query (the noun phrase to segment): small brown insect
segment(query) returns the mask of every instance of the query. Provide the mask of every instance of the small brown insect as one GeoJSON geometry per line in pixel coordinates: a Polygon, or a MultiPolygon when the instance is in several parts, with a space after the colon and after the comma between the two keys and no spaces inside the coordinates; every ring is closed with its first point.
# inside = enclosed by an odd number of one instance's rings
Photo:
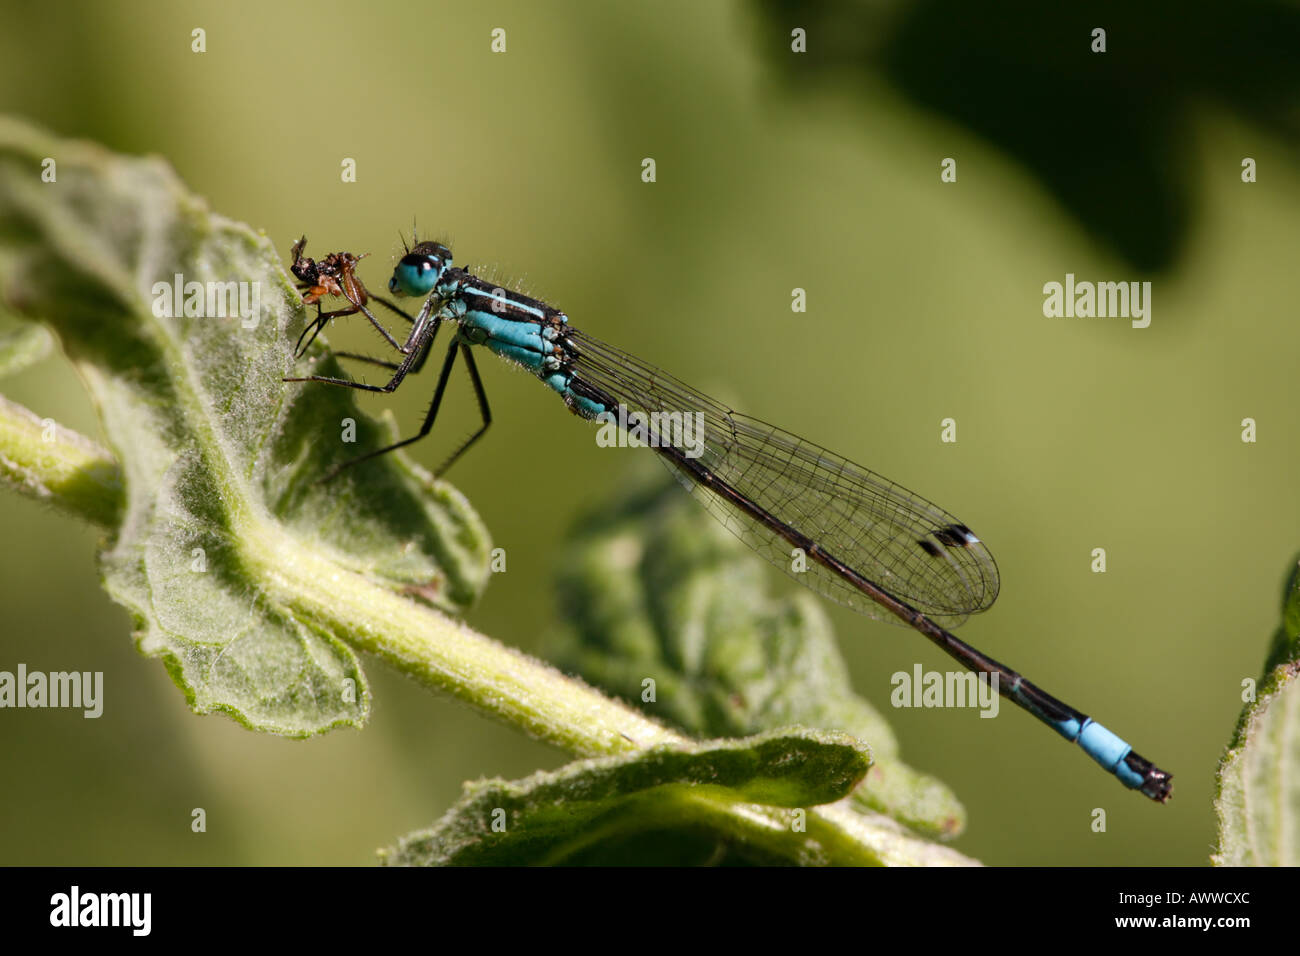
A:
{"type": "Polygon", "coordinates": [[[331,253],[318,261],[304,255],[306,240],[304,236],[293,245],[290,270],[299,281],[298,286],[303,295],[304,304],[317,306],[317,318],[302,331],[295,348],[295,357],[301,357],[327,323],[334,318],[363,313],[393,347],[402,350],[402,346],[373,315],[366,306],[372,298],[410,322],[414,321],[405,312],[384,298],[370,294],[355,272],[356,266],[366,254],[358,255],[345,251],[331,253]],[[344,297],[349,307],[326,312],[322,310],[320,303],[325,296],[344,297]]]}

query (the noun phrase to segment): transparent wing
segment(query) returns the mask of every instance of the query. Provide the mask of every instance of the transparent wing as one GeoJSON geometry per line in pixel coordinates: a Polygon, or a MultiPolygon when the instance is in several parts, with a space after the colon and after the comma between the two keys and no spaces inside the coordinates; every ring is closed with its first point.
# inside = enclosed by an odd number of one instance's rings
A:
{"type": "MultiPolygon", "coordinates": [[[[654,367],[573,329],[566,339],[574,380],[642,413],[699,413],[703,436],[681,435],[702,440],[702,453],[694,460],[780,521],[806,535],[841,562],[942,625],[951,627],[993,604],[999,589],[999,573],[992,554],[964,524],[940,507],[868,469],[774,426],[735,412],[654,367]]],[[[810,559],[797,571],[789,542],[726,498],[694,480],[667,456],[660,455],[687,488],[723,524],[770,563],[827,598],[877,620],[902,623],[847,580],[810,559]]]]}

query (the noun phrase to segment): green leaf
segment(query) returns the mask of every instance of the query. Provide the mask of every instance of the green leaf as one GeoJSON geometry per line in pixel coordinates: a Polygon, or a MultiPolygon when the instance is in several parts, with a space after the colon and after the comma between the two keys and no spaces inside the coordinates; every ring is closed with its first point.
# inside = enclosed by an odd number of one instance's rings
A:
{"type": "Polygon", "coordinates": [[[627,755],[574,762],[554,772],[540,772],[520,781],[487,780],[468,785],[464,797],[430,830],[413,834],[382,854],[386,863],[400,865],[483,865],[652,863],[677,864],[708,862],[824,862],[820,848],[807,834],[807,818],[797,809],[841,799],[861,780],[871,763],[867,748],[847,735],[791,729],[742,740],[646,749],[627,755]],[[796,810],[769,814],[747,826],[745,815],[733,812],[749,802],[796,810]],[[717,838],[723,837],[728,853],[724,858],[717,850],[717,838]]]}
{"type": "MultiPolygon", "coordinates": [[[[107,591],[134,612],[140,648],[162,658],[198,711],[223,711],[255,729],[300,736],[363,720],[369,696],[354,652],[370,652],[422,682],[556,746],[585,757],[629,755],[656,747],[691,748],[691,741],[584,684],[466,627],[436,609],[459,610],[473,600],[487,576],[488,540],[477,518],[456,492],[390,455],[358,467],[326,487],[315,482],[329,466],[390,438],[356,409],[349,391],[282,383],[293,365],[289,346],[308,317],[266,239],[212,213],[159,161],[120,158],[91,145],[59,141],[13,121],[0,119],[0,305],[52,325],[97,405],[111,452],[60,426],[50,438],[41,417],[0,400],[0,484],[49,500],[111,532],[100,560],[107,591]],[[261,304],[242,318],[169,317],[160,293],[178,272],[186,282],[255,282],[261,304]],[[39,171],[44,157],[57,158],[58,181],[43,184],[39,171]],[[355,420],[357,443],[343,448],[340,433],[344,418],[355,420]]],[[[898,865],[965,865],[962,855],[917,838],[888,818],[847,809],[845,800],[808,807],[806,833],[786,838],[789,810],[740,801],[828,797],[826,791],[793,789],[774,766],[768,772],[727,776],[726,798],[711,801],[703,840],[711,846],[719,834],[781,860],[898,865]]],[[[853,780],[808,757],[819,781],[848,788],[853,780]]],[[[338,367],[317,347],[311,364],[328,374],[338,367]]],[[[771,763],[802,759],[796,747],[771,756],[771,763]]]]}
{"type": "MultiPolygon", "coordinates": [[[[0,296],[7,308],[52,325],[90,390],[126,484],[122,522],[100,558],[106,588],[135,618],[140,650],[161,658],[196,712],[221,711],[256,729],[300,737],[365,720],[369,701],[364,674],[349,642],[363,646],[374,631],[359,632],[345,606],[349,599],[374,604],[371,586],[458,613],[474,600],[487,578],[488,534],[461,495],[390,455],[350,470],[328,485],[314,483],[329,466],[388,439],[388,432],[358,412],[349,390],[282,383],[295,369],[290,347],[308,316],[269,239],[213,213],[160,160],[121,158],[90,144],[60,141],[11,120],[0,120],[0,296]],[[187,283],[245,283],[247,313],[230,317],[170,317],[171,286],[178,274],[187,283]],[[57,161],[57,182],[41,182],[44,157],[57,161]],[[346,418],[355,421],[356,444],[341,441],[346,418]]],[[[338,374],[337,365],[318,346],[310,357],[317,372],[338,374]]]]}
{"type": "Polygon", "coordinates": [[[37,363],[46,357],[52,349],[53,341],[47,329],[42,326],[0,315],[0,378],[6,377],[37,363]]]}
{"type": "Polygon", "coordinates": [[[1219,847],[1212,860],[1219,866],[1300,866],[1300,653],[1300,566],[1294,566],[1285,586],[1282,621],[1254,699],[1244,709],[1232,741],[1219,766],[1216,807],[1219,823],[1219,847]]]}
{"type": "Polygon", "coordinates": [[[854,798],[863,808],[881,811],[928,834],[951,835],[963,829],[964,809],[946,786],[899,761],[897,739],[879,712],[852,691],[828,621],[816,597],[800,591],[780,600],[769,597],[765,566],[669,480],[647,484],[626,483],[620,502],[594,513],[581,524],[559,565],[559,594],[567,627],[552,641],[551,659],[656,717],[700,738],[746,736],[777,727],[796,725],[839,730],[871,743],[875,767],[854,798]],[[648,680],[654,681],[654,700],[646,700],[648,680]]]}

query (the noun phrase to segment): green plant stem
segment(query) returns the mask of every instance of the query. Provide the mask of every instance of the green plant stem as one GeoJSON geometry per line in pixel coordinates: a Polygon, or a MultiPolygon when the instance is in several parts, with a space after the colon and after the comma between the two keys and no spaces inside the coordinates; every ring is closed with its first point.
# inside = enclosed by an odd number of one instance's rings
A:
{"type": "MultiPolygon", "coordinates": [[[[404,673],[572,753],[584,756],[614,754],[652,745],[680,743],[686,739],[536,659],[505,646],[421,604],[377,586],[304,547],[273,522],[245,511],[237,519],[247,558],[257,563],[257,576],[268,583],[269,597],[300,612],[304,619],[319,622],[358,649],[380,656],[404,673]]],[[[0,479],[19,492],[57,506],[63,511],[113,531],[123,506],[120,469],[109,452],[79,433],[43,420],[29,410],[0,396],[0,479]]]]}
{"type": "Polygon", "coordinates": [[[91,439],[39,417],[28,409],[0,395],[0,482],[24,495],[48,502],[65,512],[110,530],[117,528],[123,508],[123,488],[120,468],[110,452],[91,439]]]}
{"type": "MultiPolygon", "coordinates": [[[[303,547],[273,521],[245,511],[237,517],[239,536],[270,598],[291,607],[355,647],[375,654],[406,674],[538,738],[579,756],[614,755],[656,745],[680,745],[688,739],[546,664],[506,646],[430,608],[375,585],[303,547]]],[[[120,470],[110,453],[86,437],[44,421],[30,411],[0,396],[0,478],[13,489],[113,531],[122,511],[123,491],[120,470]]],[[[807,835],[792,835],[785,810],[718,800],[715,811],[734,835],[767,846],[774,852],[790,858],[809,854],[805,841],[814,846],[821,861],[843,864],[959,864],[971,862],[952,850],[922,841],[883,816],[878,819],[850,810],[843,802],[809,809],[807,835]]],[[[710,801],[702,793],[692,799],[710,801]]]]}

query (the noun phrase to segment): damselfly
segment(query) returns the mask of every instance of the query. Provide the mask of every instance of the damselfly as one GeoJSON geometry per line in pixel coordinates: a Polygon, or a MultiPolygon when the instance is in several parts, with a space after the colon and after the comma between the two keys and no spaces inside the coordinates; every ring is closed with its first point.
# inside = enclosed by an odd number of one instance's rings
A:
{"type": "Polygon", "coordinates": [[[497,286],[453,265],[449,248],[437,242],[418,242],[397,264],[388,288],[395,296],[426,296],[396,363],[383,363],[394,373],[383,387],[320,375],[286,380],[316,382],[389,393],[423,364],[444,321],[455,325],[428,413],[416,435],[334,467],[327,478],[352,465],[419,440],[433,428],[457,354],[464,358],[480,406],[482,426],[443,463],[442,473],[489,427],[491,416],[471,346],[481,346],[537,375],[580,418],[620,422],[653,448],[713,515],[765,559],[823,596],[870,617],[911,626],[964,666],[996,683],[997,691],[1079,746],[1123,784],[1163,803],[1172,795],[1171,776],[1140,756],[1118,736],[946,631],[994,603],[999,587],[998,569],[990,552],[969,528],[938,506],[869,470],[790,433],[734,411],[653,366],[570,327],[564,314],[543,302],[497,286]]]}

